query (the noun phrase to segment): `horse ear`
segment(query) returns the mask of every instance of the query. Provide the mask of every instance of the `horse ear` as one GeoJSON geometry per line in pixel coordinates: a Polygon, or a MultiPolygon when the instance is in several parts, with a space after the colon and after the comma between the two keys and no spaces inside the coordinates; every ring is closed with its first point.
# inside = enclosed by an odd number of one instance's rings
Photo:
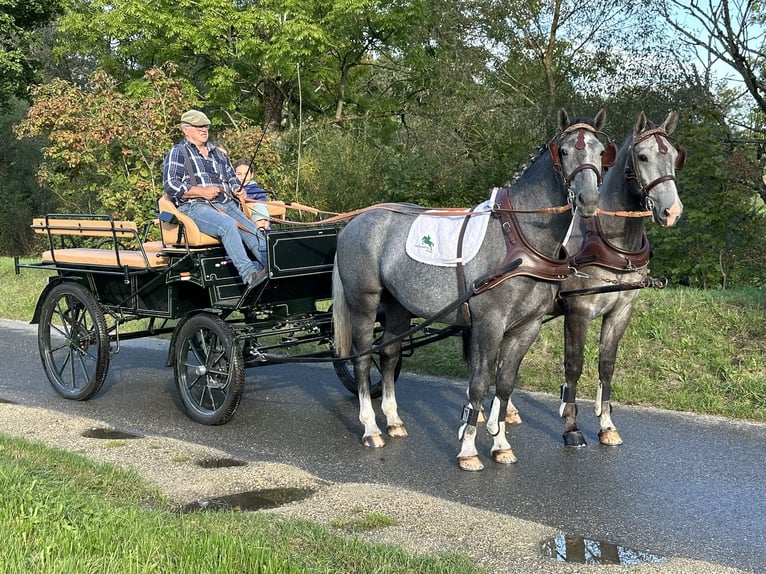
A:
{"type": "Polygon", "coordinates": [[[642,110],[638,115],[635,124],[634,129],[634,133],[638,134],[642,132],[646,125],[647,121],[645,113],[642,110]]]}
{"type": "Polygon", "coordinates": [[[606,168],[612,166],[616,159],[617,151],[617,147],[614,142],[610,142],[606,147],[602,155],[602,168],[606,168]]]}
{"type": "Polygon", "coordinates": [[[675,163],[675,170],[681,170],[685,164],[686,158],[686,149],[682,146],[678,145],[676,149],[677,153],[677,157],[675,163]]]}
{"type": "Polygon", "coordinates": [[[558,110],[558,124],[561,131],[565,130],[569,125],[569,118],[568,114],[563,107],[558,110]]]}
{"type": "Polygon", "coordinates": [[[601,131],[605,125],[606,117],[606,112],[602,107],[596,115],[594,121],[594,126],[596,130],[601,131]]]}
{"type": "Polygon", "coordinates": [[[678,123],[678,117],[679,115],[677,111],[671,111],[663,123],[661,127],[668,134],[672,134],[677,127],[678,123]]]}

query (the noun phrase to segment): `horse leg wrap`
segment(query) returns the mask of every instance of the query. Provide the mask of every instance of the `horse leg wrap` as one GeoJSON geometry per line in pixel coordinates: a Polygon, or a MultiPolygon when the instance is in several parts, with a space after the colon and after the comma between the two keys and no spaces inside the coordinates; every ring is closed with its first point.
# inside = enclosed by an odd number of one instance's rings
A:
{"type": "Polygon", "coordinates": [[[478,422],[479,410],[474,410],[472,406],[469,404],[465,406],[464,405],[461,417],[462,424],[458,431],[458,440],[462,441],[465,437],[466,431],[469,427],[473,427],[474,433],[478,422]]]}
{"type": "Polygon", "coordinates": [[[492,401],[492,404],[486,427],[488,434],[494,437],[498,435],[500,431],[500,427],[499,425],[501,413],[504,418],[507,407],[508,401],[495,396],[492,401]]]}
{"type": "Polygon", "coordinates": [[[461,418],[462,423],[472,426],[476,426],[478,421],[479,411],[474,409],[473,409],[472,405],[464,405],[461,418]]]}
{"type": "Polygon", "coordinates": [[[577,416],[577,406],[575,402],[575,393],[570,391],[570,389],[567,384],[561,385],[560,394],[561,400],[562,402],[559,408],[559,413],[561,418],[564,418],[564,411],[566,406],[570,404],[574,405],[574,415],[577,416]]]}

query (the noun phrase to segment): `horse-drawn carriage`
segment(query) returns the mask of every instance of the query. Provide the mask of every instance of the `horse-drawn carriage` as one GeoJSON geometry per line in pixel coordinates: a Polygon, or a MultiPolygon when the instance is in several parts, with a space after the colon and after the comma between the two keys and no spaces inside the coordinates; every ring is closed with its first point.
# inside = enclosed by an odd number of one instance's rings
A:
{"type": "MultiPolygon", "coordinates": [[[[117,220],[107,215],[52,214],[33,220],[33,231],[46,237],[47,247],[39,262],[23,263],[16,258],[16,269],[29,268],[52,272],[40,296],[31,322],[38,324],[38,345],[45,373],[55,390],[65,398],[84,401],[96,395],[104,383],[112,355],[119,351],[121,341],[143,337],[169,335],[167,366],[173,366],[177,389],[188,415],[197,422],[214,425],[226,423],[235,413],[244,390],[245,369],[278,362],[333,360],[331,281],[337,236],[346,220],[276,224],[268,234],[268,280],[250,289],[244,284],[217,239],[201,233],[193,221],[163,198],[158,201],[158,219],[141,230],[134,222],[117,220]],[[152,225],[160,225],[161,240],[148,241],[152,225]]],[[[334,360],[335,371],[346,388],[356,393],[356,383],[350,361],[334,360]]],[[[455,332],[430,329],[409,340],[408,350],[455,332]]],[[[285,206],[271,204],[271,213],[283,214],[285,206]]]]}
{"type": "Polygon", "coordinates": [[[520,422],[510,399],[520,364],[547,315],[565,314],[566,377],[561,393],[566,445],[585,445],[576,423],[575,399],[588,323],[603,316],[597,407],[603,445],[621,443],[610,416],[610,388],[616,350],[632,313],[634,295],[627,291],[658,284],[648,276],[648,251],[643,220],[650,216],[663,227],[675,224],[683,209],[676,190],[675,170],[682,168],[686,152],[670,137],[678,117],[673,113],[658,127],[639,114],[634,131],[618,149],[602,131],[603,111],[592,121],[570,120],[564,111],[558,116],[561,130],[514,183],[493,192],[473,259],[463,259],[464,235],[471,217],[484,215],[476,209],[463,211],[464,225],[445,234],[457,238],[458,263],[441,266],[420,261],[404,248],[423,209],[408,205],[380,206],[310,224],[278,226],[268,234],[268,281],[247,288],[216,240],[199,232],[194,223],[163,199],[157,204],[162,241],[148,241],[133,223],[100,216],[51,215],[34,221],[34,230],[46,236],[49,248],[38,263],[15,265],[56,272],[41,294],[32,322],[39,324],[39,347],[46,375],[63,397],[85,401],[99,391],[105,380],[111,355],[124,339],[171,333],[167,365],[174,367],[176,385],[189,417],[203,424],[224,424],[234,415],[242,396],[245,368],[285,361],[332,361],[342,383],[359,397],[363,444],[376,448],[385,444],[370,399],[381,394],[388,436],[407,436],[404,424],[398,416],[394,388],[403,355],[417,347],[463,332],[469,373],[469,403],[463,411],[458,462],[463,470],[483,469],[475,444],[477,425],[490,385],[496,389],[486,426],[493,438],[491,453],[496,463],[516,462],[505,434],[505,425],[520,422]],[[438,330],[428,327],[438,318],[449,325],[438,330]]]}

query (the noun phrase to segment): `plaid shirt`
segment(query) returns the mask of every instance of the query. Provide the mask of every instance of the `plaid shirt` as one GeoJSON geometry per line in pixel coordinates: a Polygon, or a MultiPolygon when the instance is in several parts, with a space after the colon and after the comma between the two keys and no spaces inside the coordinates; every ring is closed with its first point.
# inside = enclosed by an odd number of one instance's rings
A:
{"type": "Polygon", "coordinates": [[[164,190],[176,205],[185,202],[181,198],[192,186],[215,187],[221,188],[221,192],[214,201],[225,201],[231,197],[231,192],[239,189],[241,185],[227,156],[218,151],[214,145],[208,142],[206,146],[209,152],[208,158],[203,157],[196,146],[185,139],[173,147],[165,157],[163,165],[163,182],[164,190]],[[187,162],[194,171],[194,181],[191,177],[186,168],[187,162]]]}

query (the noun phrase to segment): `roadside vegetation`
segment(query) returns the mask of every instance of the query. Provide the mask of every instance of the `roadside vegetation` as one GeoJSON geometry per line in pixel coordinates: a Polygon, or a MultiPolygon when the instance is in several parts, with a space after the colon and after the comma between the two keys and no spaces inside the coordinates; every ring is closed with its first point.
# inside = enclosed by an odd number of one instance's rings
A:
{"type": "MultiPolygon", "coordinates": [[[[367,543],[344,535],[348,529],[345,524],[328,529],[304,521],[286,520],[261,512],[199,512],[184,514],[137,475],[110,465],[95,464],[78,454],[60,452],[22,440],[0,435],[0,522],[5,526],[0,548],[3,558],[2,571],[9,574],[33,572],[52,574],[68,574],[89,572],[118,573],[201,573],[205,572],[270,574],[329,573],[348,574],[368,572],[425,574],[429,573],[478,574],[485,572],[465,556],[452,554],[436,557],[418,557],[392,546],[367,543]]],[[[363,524],[353,516],[354,532],[387,527],[391,521],[377,516],[363,524]]]]}

